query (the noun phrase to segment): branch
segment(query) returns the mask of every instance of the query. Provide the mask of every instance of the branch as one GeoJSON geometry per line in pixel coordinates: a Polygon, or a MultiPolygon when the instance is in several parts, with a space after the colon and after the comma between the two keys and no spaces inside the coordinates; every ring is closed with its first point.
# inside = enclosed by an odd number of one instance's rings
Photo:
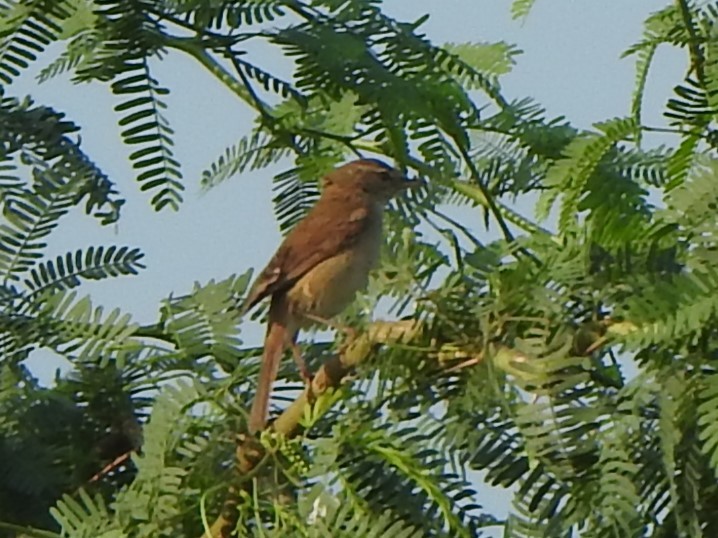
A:
{"type": "Polygon", "coordinates": [[[497,206],[493,196],[489,191],[488,187],[482,182],[479,173],[468,152],[461,142],[456,136],[452,136],[457,147],[463,158],[465,163],[485,200],[485,204],[494,217],[507,242],[512,243],[516,240],[505,221],[501,212],[497,206]]]}
{"type": "Polygon", "coordinates": [[[701,86],[705,87],[704,57],[699,45],[699,38],[695,31],[691,14],[690,7],[687,0],[676,0],[676,4],[681,14],[687,31],[689,35],[689,40],[688,44],[692,67],[701,86]]]}
{"type": "Polygon", "coordinates": [[[166,36],[164,44],[168,47],[185,52],[194,58],[214,75],[237,96],[255,109],[255,103],[249,91],[241,84],[221,65],[211,56],[207,52],[197,40],[193,38],[183,38],[166,36]]]}
{"type": "Polygon", "coordinates": [[[268,38],[271,34],[264,32],[248,32],[223,34],[211,31],[203,26],[194,24],[179,17],[164,11],[158,8],[149,7],[147,11],[157,17],[157,22],[165,21],[178,27],[195,33],[196,37],[203,38],[208,41],[210,45],[222,47],[231,46],[244,41],[257,37],[268,38]]]}
{"type": "Polygon", "coordinates": [[[164,323],[160,322],[155,324],[139,326],[132,334],[132,336],[146,338],[153,338],[176,346],[176,340],[166,333],[164,323]]]}
{"type": "MultiPolygon", "coordinates": [[[[554,234],[528,219],[501,202],[495,202],[495,206],[508,221],[524,231],[533,234],[538,234],[552,237],[554,234]]],[[[472,200],[476,203],[487,208],[490,207],[483,190],[466,181],[454,180],[451,183],[452,188],[472,200]]]]}
{"type": "MultiPolygon", "coordinates": [[[[376,346],[389,344],[406,343],[416,337],[421,327],[420,323],[414,319],[392,322],[375,322],[370,325],[367,330],[349,344],[342,353],[328,360],[319,370],[313,379],[311,387],[312,397],[316,398],[330,390],[339,388],[343,383],[348,373],[369,358],[376,346]]],[[[291,404],[284,410],[270,426],[272,430],[290,438],[296,436],[300,431],[300,423],[303,416],[305,407],[308,403],[306,390],[291,404]]]]}
{"type": "MultiPolygon", "coordinates": [[[[418,334],[421,324],[413,319],[394,322],[376,322],[371,324],[366,331],[354,340],[338,355],[330,359],[321,367],[313,378],[311,389],[313,399],[331,390],[340,387],[345,381],[349,372],[370,357],[375,347],[379,345],[408,342],[418,334]]],[[[246,487],[251,486],[251,479],[267,456],[256,438],[241,435],[236,452],[238,470],[241,476],[241,485],[246,487]]],[[[229,538],[235,530],[238,519],[238,512],[237,508],[239,493],[237,486],[233,485],[229,489],[220,514],[202,538],[229,538]]],[[[294,437],[301,432],[300,424],[308,401],[306,390],[290,404],[269,426],[273,431],[288,437],[294,437]]]]}
{"type": "MultiPolygon", "coordinates": [[[[351,342],[337,355],[325,362],[314,377],[311,387],[311,397],[316,398],[345,384],[350,371],[370,358],[377,345],[402,343],[406,344],[417,336],[422,328],[422,323],[413,319],[394,322],[376,322],[370,325],[367,330],[351,342]]],[[[243,493],[251,489],[254,478],[271,455],[255,437],[240,435],[235,453],[239,480],[230,486],[220,514],[202,538],[230,538],[236,530],[239,516],[238,505],[243,493]]],[[[441,375],[452,374],[481,363],[489,357],[496,366],[513,375],[522,377],[521,366],[533,360],[526,353],[501,344],[491,344],[488,348],[480,350],[467,350],[449,343],[439,346],[434,355],[440,367],[441,375]]],[[[573,351],[578,356],[588,356],[612,343],[616,339],[636,329],[631,323],[606,320],[589,323],[577,332],[573,351]]],[[[292,402],[269,426],[272,431],[287,438],[295,437],[301,433],[301,423],[310,400],[305,391],[292,402]]]]}

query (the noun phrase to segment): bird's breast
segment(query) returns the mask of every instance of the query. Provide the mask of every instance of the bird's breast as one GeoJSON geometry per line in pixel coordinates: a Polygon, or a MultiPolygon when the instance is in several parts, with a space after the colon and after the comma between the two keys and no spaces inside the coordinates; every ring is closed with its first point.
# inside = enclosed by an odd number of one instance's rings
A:
{"type": "Polygon", "coordinates": [[[297,281],[287,294],[293,311],[300,313],[307,313],[324,318],[334,317],[346,308],[353,300],[357,292],[364,289],[368,282],[368,275],[378,262],[382,238],[382,226],[381,209],[378,214],[368,220],[369,224],[356,240],[352,246],[318,264],[297,281]]]}

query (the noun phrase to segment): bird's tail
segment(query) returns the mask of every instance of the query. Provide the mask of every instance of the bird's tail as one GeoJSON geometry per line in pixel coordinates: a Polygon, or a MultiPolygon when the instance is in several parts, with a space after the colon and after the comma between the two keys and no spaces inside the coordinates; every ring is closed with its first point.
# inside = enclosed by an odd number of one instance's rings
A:
{"type": "Polygon", "coordinates": [[[282,299],[276,300],[272,297],[268,318],[268,326],[264,344],[262,359],[256,392],[253,400],[248,422],[248,429],[251,434],[255,434],[264,429],[267,421],[269,400],[272,386],[277,376],[283,353],[287,345],[294,339],[297,329],[291,326],[291,317],[285,303],[282,299]]]}

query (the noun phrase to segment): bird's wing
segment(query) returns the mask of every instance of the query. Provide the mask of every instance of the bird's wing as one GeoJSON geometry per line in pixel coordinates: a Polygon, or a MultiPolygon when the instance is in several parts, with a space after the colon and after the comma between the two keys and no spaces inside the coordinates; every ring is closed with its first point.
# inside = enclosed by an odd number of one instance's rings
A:
{"type": "Polygon", "coordinates": [[[268,264],[255,281],[244,303],[243,312],[249,310],[266,297],[289,287],[310,270],[320,263],[337,255],[353,245],[368,225],[370,214],[369,208],[363,205],[344,203],[332,203],[322,204],[321,199],[305,218],[290,232],[268,264]]]}

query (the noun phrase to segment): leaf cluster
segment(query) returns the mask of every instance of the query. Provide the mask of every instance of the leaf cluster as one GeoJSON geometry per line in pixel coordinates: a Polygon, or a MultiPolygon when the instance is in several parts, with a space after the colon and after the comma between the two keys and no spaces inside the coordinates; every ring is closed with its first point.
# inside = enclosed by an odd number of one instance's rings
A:
{"type": "MultiPolygon", "coordinates": [[[[6,98],[2,101],[0,201],[4,217],[0,229],[0,403],[2,506],[11,506],[0,519],[21,525],[54,528],[69,536],[200,535],[217,520],[245,536],[478,536],[495,525],[507,536],[713,536],[718,532],[716,475],[718,471],[716,340],[718,334],[715,129],[714,6],[681,0],[648,17],[641,40],[625,53],[636,58],[636,83],[631,113],[582,130],[548,114],[531,99],[506,100],[498,82],[512,67],[518,50],[504,43],[435,45],[420,30],[425,18],[407,23],[390,18],[374,0],[130,1],[63,2],[58,10],[41,11],[42,3],[5,3],[0,69],[7,84],[53,40],[67,39],[67,49],[42,78],[72,69],[77,80],[106,81],[120,98],[118,123],[143,188],[152,191],[155,208],[178,206],[182,187],[162,102],[167,90],[152,77],[152,63],[169,50],[190,54],[257,113],[257,123],[202,174],[206,189],[241,173],[293,160],[275,177],[277,218],[285,229],[301,218],[319,194],[318,178],[335,164],[360,153],[380,154],[427,177],[428,187],[389,216],[388,256],[370,285],[369,299],[394,298],[390,311],[419,321],[422,329],[413,341],[379,347],[355,371],[358,379],[308,407],[293,440],[266,433],[260,441],[265,454],[249,474],[237,474],[235,451],[262,352],[241,342],[236,307],[250,274],[213,280],[162,303],[157,324],[139,327],[119,311],[105,312],[77,294],[84,281],[129,275],[142,269],[141,251],[120,245],[83,246],[48,260],[45,244],[63,217],[80,206],[103,223],[116,219],[121,202],[112,185],[72,138],[77,128],[52,109],[6,98]],[[668,144],[646,149],[642,104],[656,49],[673,46],[686,52],[687,74],[666,106],[668,144]],[[29,355],[43,348],[70,360],[74,371],[51,389],[40,387],[24,366],[29,355]],[[253,39],[280,48],[293,63],[293,77],[281,77],[250,57],[246,44],[253,39]],[[506,518],[487,514],[474,475],[512,498],[506,518]],[[536,218],[510,207],[518,196],[535,202],[536,218]],[[487,240],[473,226],[482,219],[499,237],[487,240]],[[64,419],[48,421],[51,404],[64,419]],[[455,218],[456,205],[472,219],[455,218]],[[124,463],[101,470],[119,456],[124,463]]],[[[275,401],[280,406],[297,395],[296,374],[284,365],[275,401]]],[[[322,341],[306,347],[310,364],[342,351],[322,341]]],[[[525,17],[534,2],[516,1],[512,13],[525,17]]]]}

